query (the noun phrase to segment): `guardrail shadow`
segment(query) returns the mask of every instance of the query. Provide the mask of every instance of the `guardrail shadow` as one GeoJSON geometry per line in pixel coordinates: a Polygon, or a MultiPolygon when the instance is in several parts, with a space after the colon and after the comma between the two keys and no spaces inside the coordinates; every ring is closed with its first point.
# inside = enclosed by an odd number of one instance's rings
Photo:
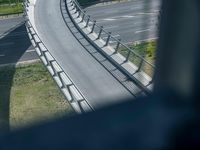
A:
{"type": "Polygon", "coordinates": [[[25,52],[31,45],[28,35],[26,31],[25,24],[21,24],[2,37],[2,39],[0,36],[0,135],[9,132],[9,124],[10,110],[10,106],[11,88],[12,88],[15,71],[15,66],[25,52]]]}
{"type": "MultiPolygon", "coordinates": [[[[87,8],[87,7],[101,3],[110,2],[112,2],[112,0],[86,0],[88,1],[82,0],[77,0],[80,4],[82,7],[83,8],[87,8]]],[[[121,1],[119,0],[118,0],[119,2],[121,1]]]]}
{"type": "Polygon", "coordinates": [[[66,25],[77,40],[91,56],[101,64],[115,79],[119,81],[119,83],[131,93],[135,97],[143,94],[142,90],[138,90],[137,94],[136,92],[135,94],[135,90],[132,89],[137,83],[131,80],[128,76],[123,73],[122,72],[122,71],[117,68],[115,64],[114,64],[105,57],[104,54],[99,51],[88,42],[87,40],[79,31],[75,26],[71,20],[71,19],[65,11],[66,11],[66,9],[64,5],[65,4],[61,5],[62,14],[65,21],[66,25]]]}

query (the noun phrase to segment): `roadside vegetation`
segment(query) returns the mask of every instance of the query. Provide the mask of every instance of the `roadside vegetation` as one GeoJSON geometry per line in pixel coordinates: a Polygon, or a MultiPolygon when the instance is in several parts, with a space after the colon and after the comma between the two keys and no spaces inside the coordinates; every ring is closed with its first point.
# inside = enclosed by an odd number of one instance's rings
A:
{"type": "Polygon", "coordinates": [[[6,119],[9,124],[11,130],[14,129],[32,125],[33,124],[44,122],[53,119],[68,115],[69,116],[74,113],[71,107],[62,94],[42,63],[35,63],[35,64],[19,66],[15,68],[13,67],[6,67],[0,68],[0,115],[0,130],[2,125],[6,125],[6,119]],[[2,114],[6,115],[8,116],[2,116],[2,114]]]}
{"type": "MultiPolygon", "coordinates": [[[[130,44],[129,47],[135,51],[137,53],[145,58],[145,60],[146,60],[152,64],[154,64],[155,60],[155,52],[157,44],[157,41],[155,40],[151,40],[153,41],[147,41],[136,44],[130,44]]],[[[129,58],[129,62],[130,61],[137,65],[138,66],[139,66],[140,60],[142,59],[140,59],[133,54],[134,53],[131,53],[129,58]]],[[[145,64],[142,66],[142,70],[151,76],[152,76],[153,71],[151,67],[149,66],[151,65],[145,64]]],[[[122,47],[119,51],[119,53],[120,53],[125,57],[127,56],[128,52],[128,50],[123,48],[122,47]]]]}
{"type": "Polygon", "coordinates": [[[9,14],[22,13],[23,9],[22,8],[22,1],[20,0],[0,0],[0,15],[9,14]]]}

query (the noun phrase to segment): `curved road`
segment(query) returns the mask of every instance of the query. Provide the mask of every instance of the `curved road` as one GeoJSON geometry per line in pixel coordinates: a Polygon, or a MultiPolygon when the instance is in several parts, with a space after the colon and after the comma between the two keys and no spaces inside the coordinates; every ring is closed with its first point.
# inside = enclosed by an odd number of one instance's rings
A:
{"type": "Polygon", "coordinates": [[[35,7],[35,22],[37,30],[40,36],[44,43],[55,58],[65,71],[72,79],[89,102],[95,109],[114,102],[119,102],[123,99],[134,98],[134,96],[117,80],[91,55],[89,53],[77,40],[66,25],[63,18],[61,14],[60,5],[60,0],[48,0],[48,2],[45,0],[37,0],[35,7]]]}

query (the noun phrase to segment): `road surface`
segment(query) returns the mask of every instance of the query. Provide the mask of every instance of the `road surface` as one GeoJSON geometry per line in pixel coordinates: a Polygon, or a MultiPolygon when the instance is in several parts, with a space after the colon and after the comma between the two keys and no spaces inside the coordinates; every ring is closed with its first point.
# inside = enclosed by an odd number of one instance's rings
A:
{"type": "MultiPolygon", "coordinates": [[[[134,98],[135,96],[121,83],[98,61],[88,52],[88,49],[94,51],[94,53],[99,53],[86,41],[85,46],[81,45],[79,41],[75,37],[69,29],[77,30],[74,26],[67,27],[61,14],[60,5],[60,0],[48,0],[48,4],[46,0],[37,0],[35,7],[35,22],[38,33],[44,43],[54,57],[64,70],[71,78],[89,102],[95,109],[106,105],[122,101],[122,99],[134,98]]],[[[141,92],[142,90],[135,86],[132,92],[141,92]]],[[[65,13],[65,17],[69,17],[68,14],[65,13]]],[[[101,62],[107,62],[104,58],[101,62]]],[[[80,39],[84,40],[84,38],[80,36],[80,39]]],[[[71,24],[69,19],[67,23],[71,24]]],[[[131,81],[123,81],[126,82],[133,82],[131,81]]],[[[74,32],[79,33],[78,30],[74,32]]]]}
{"type": "Polygon", "coordinates": [[[29,38],[27,34],[25,26],[23,22],[23,18],[21,17],[16,17],[18,18],[13,18],[0,20],[0,65],[8,64],[12,63],[16,64],[15,63],[39,59],[34,49],[31,45],[29,38]]]}
{"type": "MultiPolygon", "coordinates": [[[[105,30],[108,31],[112,32],[113,36],[117,38],[121,38],[124,43],[128,43],[147,39],[156,38],[157,36],[157,25],[158,13],[160,9],[160,0],[133,0],[133,1],[117,3],[116,4],[102,5],[95,5],[85,8],[87,12],[87,14],[91,15],[92,18],[96,20],[99,25],[103,25],[105,30]]],[[[106,35],[104,35],[105,37],[106,39],[106,35]]]]}

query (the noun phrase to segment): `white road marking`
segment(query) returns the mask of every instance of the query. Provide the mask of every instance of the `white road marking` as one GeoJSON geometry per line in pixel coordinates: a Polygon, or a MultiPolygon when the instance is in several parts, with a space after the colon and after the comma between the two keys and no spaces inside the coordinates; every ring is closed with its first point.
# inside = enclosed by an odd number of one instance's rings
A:
{"type": "Polygon", "coordinates": [[[107,37],[106,35],[106,37],[102,37],[103,40],[108,38],[107,37]]]}
{"type": "Polygon", "coordinates": [[[115,35],[111,36],[113,37],[119,37],[121,35],[117,34],[115,35]]]}
{"type": "Polygon", "coordinates": [[[146,29],[144,30],[140,30],[135,32],[136,34],[148,31],[152,30],[150,29],[146,29]]]}
{"type": "Polygon", "coordinates": [[[34,49],[30,50],[27,50],[26,53],[34,52],[36,50],[34,49]]]}
{"type": "Polygon", "coordinates": [[[147,12],[149,13],[142,12],[140,13],[135,13],[138,15],[156,15],[158,13],[152,12],[147,12]]]}
{"type": "Polygon", "coordinates": [[[109,21],[118,20],[116,19],[111,18],[107,18],[102,20],[109,21]]]}
{"type": "Polygon", "coordinates": [[[127,15],[125,16],[121,16],[124,18],[131,18],[136,16],[131,15],[127,15]]]}
{"type": "Polygon", "coordinates": [[[102,19],[97,21],[99,24],[101,22],[112,21],[124,19],[136,17],[137,16],[131,15],[127,15],[123,16],[117,16],[115,17],[102,19]]]}
{"type": "Polygon", "coordinates": [[[116,43],[118,41],[109,41],[110,44],[116,43]]]}
{"type": "Polygon", "coordinates": [[[0,54],[0,57],[4,57],[5,55],[4,54],[0,54]]]}

